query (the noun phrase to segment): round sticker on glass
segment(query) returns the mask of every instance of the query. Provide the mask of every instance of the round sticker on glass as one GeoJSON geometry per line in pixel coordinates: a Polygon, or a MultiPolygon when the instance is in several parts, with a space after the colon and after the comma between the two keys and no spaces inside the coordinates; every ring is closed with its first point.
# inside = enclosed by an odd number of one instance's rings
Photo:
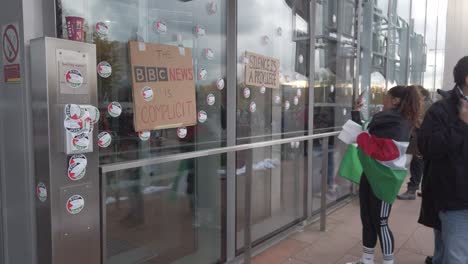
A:
{"type": "Polygon", "coordinates": [[[104,22],[97,22],[95,26],[95,31],[99,36],[103,37],[108,35],[109,33],[109,26],[104,22]]]}
{"type": "Polygon", "coordinates": [[[38,198],[41,202],[45,202],[47,199],[48,195],[47,188],[45,184],[41,182],[39,182],[36,187],[36,194],[38,198]]]}
{"type": "Polygon", "coordinates": [[[99,121],[100,117],[100,112],[98,108],[94,106],[88,106],[87,105],[86,110],[89,114],[89,115],[91,122],[91,123],[95,124],[99,121]]]}
{"type": "Polygon", "coordinates": [[[182,139],[186,137],[187,135],[187,129],[184,127],[180,127],[182,128],[178,128],[177,131],[177,136],[182,139]]]}
{"type": "Polygon", "coordinates": [[[151,87],[145,86],[142,90],[142,95],[144,99],[144,100],[148,102],[153,100],[154,95],[153,90],[151,87]]]}
{"type": "Polygon", "coordinates": [[[107,61],[103,61],[98,64],[97,69],[99,76],[103,78],[107,78],[111,76],[112,72],[112,67],[107,61]]]}
{"type": "Polygon", "coordinates": [[[198,79],[201,80],[206,80],[207,78],[207,76],[208,72],[204,69],[203,68],[199,71],[198,75],[198,79]]]}
{"type": "Polygon", "coordinates": [[[225,82],[223,78],[221,78],[217,80],[216,85],[217,89],[219,90],[223,90],[225,86],[225,82]]]}
{"type": "Polygon", "coordinates": [[[115,117],[119,117],[121,115],[122,111],[122,106],[117,102],[112,102],[108,107],[108,112],[110,116],[115,117]]]}
{"type": "Polygon", "coordinates": [[[255,102],[251,102],[249,108],[250,112],[252,113],[256,112],[256,107],[257,107],[255,102]]]}
{"type": "Polygon", "coordinates": [[[213,60],[215,55],[214,56],[214,51],[210,48],[205,48],[204,51],[204,55],[207,60],[213,60]]]}
{"type": "Polygon", "coordinates": [[[151,136],[151,132],[149,131],[141,131],[143,132],[138,132],[138,135],[141,141],[147,141],[149,140],[151,136]]]}
{"type": "Polygon", "coordinates": [[[80,163],[76,163],[68,166],[68,175],[69,179],[73,181],[77,181],[81,179],[85,176],[86,172],[86,164],[80,163]]]}
{"type": "Polygon", "coordinates": [[[66,117],[73,119],[81,119],[79,118],[83,116],[83,110],[79,105],[73,104],[67,104],[65,107],[65,113],[66,117]]]}
{"type": "Polygon", "coordinates": [[[83,209],[85,204],[84,198],[80,195],[72,195],[68,200],[66,206],[67,211],[71,214],[76,214],[80,213],[83,209]]]}
{"type": "Polygon", "coordinates": [[[165,22],[161,21],[156,21],[154,24],[154,28],[156,32],[161,33],[166,33],[167,31],[167,26],[165,22]]]}
{"type": "Polygon", "coordinates": [[[266,87],[262,85],[260,88],[260,92],[261,94],[265,94],[266,90],[266,87]]]}
{"type": "Polygon", "coordinates": [[[72,139],[72,147],[77,150],[84,150],[88,148],[90,142],[88,133],[82,133],[75,135],[72,139]]]}
{"type": "Polygon", "coordinates": [[[296,105],[297,106],[299,102],[299,98],[296,96],[295,96],[293,101],[294,105],[296,105]]]}
{"type": "Polygon", "coordinates": [[[285,110],[289,110],[290,108],[290,103],[287,99],[284,104],[284,106],[285,110]]]}
{"type": "Polygon", "coordinates": [[[214,95],[210,93],[210,94],[207,95],[207,99],[206,100],[207,104],[211,106],[214,105],[216,100],[214,95]]]}
{"type": "Polygon", "coordinates": [[[251,92],[249,88],[247,86],[245,89],[244,87],[243,94],[244,98],[250,98],[251,92]]]}
{"type": "Polygon", "coordinates": [[[205,123],[207,119],[207,113],[205,111],[201,110],[200,112],[199,110],[198,117],[198,121],[201,123],[205,123]]]}
{"type": "Polygon", "coordinates": [[[206,35],[206,31],[205,28],[200,25],[197,25],[196,27],[195,25],[194,32],[197,37],[201,37],[206,35]]]}
{"type": "Polygon", "coordinates": [[[110,134],[107,132],[100,132],[98,136],[98,143],[99,147],[103,148],[107,148],[111,143],[112,142],[112,138],[110,134]]]}
{"type": "Polygon", "coordinates": [[[79,70],[75,69],[71,69],[66,73],[65,80],[69,87],[74,88],[80,88],[82,85],[84,81],[84,78],[82,74],[79,70]]]}
{"type": "Polygon", "coordinates": [[[87,166],[87,159],[85,155],[83,154],[76,154],[72,156],[71,156],[69,160],[69,164],[70,166],[76,164],[85,164],[83,165],[87,166]]]}
{"type": "Polygon", "coordinates": [[[280,104],[281,102],[281,97],[279,95],[275,95],[274,98],[275,105],[276,104],[280,104]]]}

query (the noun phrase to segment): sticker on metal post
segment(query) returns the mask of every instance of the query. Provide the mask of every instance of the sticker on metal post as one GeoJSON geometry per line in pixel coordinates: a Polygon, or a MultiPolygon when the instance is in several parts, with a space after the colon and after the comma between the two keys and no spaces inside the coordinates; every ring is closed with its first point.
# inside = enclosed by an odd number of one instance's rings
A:
{"type": "Polygon", "coordinates": [[[69,213],[74,215],[79,213],[83,210],[85,205],[85,201],[83,197],[80,195],[72,195],[68,200],[66,206],[66,208],[69,213]]]}
{"type": "Polygon", "coordinates": [[[88,133],[81,133],[74,136],[73,135],[72,142],[72,146],[74,150],[86,150],[89,146],[90,142],[89,135],[88,133]]]}
{"type": "Polygon", "coordinates": [[[87,163],[75,163],[71,165],[69,165],[67,174],[69,179],[73,181],[77,181],[82,179],[85,176],[86,172],[86,167],[87,163]]]}
{"type": "Polygon", "coordinates": [[[66,74],[65,79],[68,86],[72,88],[76,89],[81,87],[84,81],[84,78],[81,72],[77,69],[70,69],[66,74]]]}
{"type": "Polygon", "coordinates": [[[48,194],[47,188],[45,184],[41,182],[39,182],[36,187],[36,194],[39,201],[44,202],[47,200],[48,194]]]}

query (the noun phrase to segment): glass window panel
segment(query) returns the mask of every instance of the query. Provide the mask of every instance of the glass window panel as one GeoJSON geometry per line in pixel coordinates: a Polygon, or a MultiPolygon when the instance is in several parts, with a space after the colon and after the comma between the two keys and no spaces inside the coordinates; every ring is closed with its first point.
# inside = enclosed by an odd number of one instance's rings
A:
{"type": "Polygon", "coordinates": [[[117,162],[124,160],[133,160],[146,157],[225,146],[226,88],[218,90],[215,81],[226,78],[226,45],[225,41],[226,31],[226,2],[221,0],[213,1],[177,1],[155,0],[85,0],[81,1],[61,0],[59,4],[59,11],[62,17],[62,23],[59,29],[63,37],[67,38],[65,27],[66,16],[78,16],[84,18],[86,41],[97,45],[97,62],[106,61],[112,65],[112,75],[107,78],[98,78],[99,109],[101,113],[98,131],[108,131],[112,136],[112,145],[105,149],[100,149],[101,164],[117,162]],[[200,110],[207,118],[204,122],[192,127],[188,127],[185,138],[179,138],[177,128],[150,131],[151,135],[148,141],[142,141],[133,128],[133,109],[132,88],[129,63],[128,44],[130,40],[138,40],[147,42],[192,48],[195,75],[204,68],[207,72],[206,81],[195,78],[197,109],[197,114],[200,110]],[[118,117],[113,117],[108,114],[107,108],[111,102],[119,102],[122,107],[122,114],[118,117]],[[94,28],[98,22],[105,23],[109,30],[107,35],[97,34],[94,28]],[[205,32],[204,36],[198,36],[194,31],[197,26],[201,26],[205,32]],[[160,32],[155,28],[159,21],[165,25],[165,32],[160,32]],[[213,105],[207,104],[207,98],[212,95],[215,100],[213,105]],[[207,48],[215,56],[206,57],[207,48]]]}
{"type": "Polygon", "coordinates": [[[409,84],[417,84],[422,85],[424,72],[426,68],[426,43],[425,39],[426,21],[426,16],[427,0],[413,0],[412,5],[412,13],[413,29],[410,34],[410,61],[409,84]]]}

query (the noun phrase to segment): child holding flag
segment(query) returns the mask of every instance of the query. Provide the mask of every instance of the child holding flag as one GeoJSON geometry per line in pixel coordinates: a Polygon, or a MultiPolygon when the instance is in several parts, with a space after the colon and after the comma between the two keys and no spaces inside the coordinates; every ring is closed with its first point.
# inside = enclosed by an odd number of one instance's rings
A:
{"type": "MultiPolygon", "coordinates": [[[[359,134],[355,140],[357,145],[350,145],[341,165],[340,172],[342,176],[360,184],[360,201],[361,219],[363,227],[363,257],[354,264],[374,264],[374,249],[379,238],[384,258],[384,264],[394,264],[394,237],[388,225],[388,220],[392,205],[406,176],[406,150],[409,144],[411,130],[418,125],[421,108],[420,94],[417,88],[413,86],[397,86],[390,89],[384,98],[384,110],[374,115],[363,132],[359,134]]],[[[362,104],[362,98],[358,98],[355,109],[352,114],[353,121],[361,124],[360,111],[362,104]]]]}

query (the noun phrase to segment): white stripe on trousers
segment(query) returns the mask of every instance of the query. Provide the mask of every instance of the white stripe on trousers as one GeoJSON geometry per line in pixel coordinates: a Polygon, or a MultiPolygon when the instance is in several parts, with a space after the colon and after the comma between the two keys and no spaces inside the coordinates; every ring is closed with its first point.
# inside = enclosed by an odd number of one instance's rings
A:
{"type": "Polygon", "coordinates": [[[387,218],[386,220],[387,222],[385,226],[380,226],[381,231],[381,235],[382,241],[381,241],[383,248],[383,255],[386,256],[392,255],[393,248],[390,233],[388,227],[388,221],[390,206],[391,205],[387,203],[382,201],[380,218],[387,218]]]}

